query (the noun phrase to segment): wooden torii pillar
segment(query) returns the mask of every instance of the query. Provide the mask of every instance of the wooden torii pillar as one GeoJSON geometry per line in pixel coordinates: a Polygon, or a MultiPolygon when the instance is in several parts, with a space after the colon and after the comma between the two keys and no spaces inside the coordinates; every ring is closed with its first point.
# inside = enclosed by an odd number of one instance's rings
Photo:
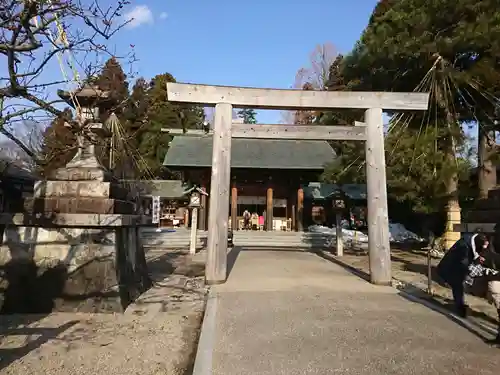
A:
{"type": "MultiPolygon", "coordinates": [[[[208,229],[208,252],[206,268],[206,283],[211,284],[224,283],[227,276],[227,240],[230,184],[231,138],[289,139],[294,140],[350,140],[365,141],[368,202],[368,221],[370,276],[372,284],[389,285],[391,281],[391,264],[389,238],[383,121],[383,110],[427,110],[429,93],[361,92],[285,90],[216,86],[176,83],[168,82],[167,87],[168,101],[215,106],[215,116],[212,133],[213,141],[212,169],[208,229]],[[317,126],[271,125],[259,124],[253,125],[232,123],[232,107],[243,108],[293,110],[325,110],[335,108],[346,108],[365,109],[365,123],[357,123],[353,126],[317,126]]],[[[188,131],[194,135],[207,134],[202,131],[188,131]]]]}

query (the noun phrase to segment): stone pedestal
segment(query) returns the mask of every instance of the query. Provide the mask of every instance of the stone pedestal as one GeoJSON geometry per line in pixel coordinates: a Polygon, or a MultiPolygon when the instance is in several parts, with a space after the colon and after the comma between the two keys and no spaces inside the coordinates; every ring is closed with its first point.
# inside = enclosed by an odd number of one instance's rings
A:
{"type": "Polygon", "coordinates": [[[460,239],[461,233],[454,228],[461,223],[461,210],[458,202],[453,203],[455,204],[451,204],[446,207],[446,212],[447,216],[446,225],[444,236],[444,245],[446,250],[450,249],[455,243],[457,241],[460,239]]]}
{"type": "Polygon", "coordinates": [[[479,230],[485,233],[490,234],[494,233],[494,230],[497,223],[500,223],[500,186],[499,186],[489,191],[487,199],[480,199],[475,201],[473,208],[467,211],[464,216],[461,225],[456,225],[454,230],[458,230],[463,233],[472,233],[479,230]]]}
{"type": "MultiPolygon", "coordinates": [[[[36,182],[34,196],[23,201],[24,211],[20,213],[1,213],[0,224],[4,226],[3,241],[0,250],[0,295],[0,311],[4,313],[46,313],[52,311],[115,312],[122,311],[151,285],[148,275],[144,251],[140,242],[139,229],[141,218],[137,213],[134,199],[136,195],[112,179],[108,172],[99,164],[94,151],[95,138],[94,130],[102,128],[101,124],[87,123],[88,119],[82,117],[82,126],[88,130],[78,136],[79,149],[74,158],[63,168],[57,170],[45,181],[36,182]]],[[[80,109],[80,115],[88,112],[80,109]]]]}
{"type": "Polygon", "coordinates": [[[99,312],[108,311],[121,311],[150,286],[143,249],[140,242],[139,225],[140,216],[134,214],[134,203],[126,199],[127,191],[113,182],[95,181],[50,181],[36,183],[35,196],[24,201],[25,213],[5,213],[0,216],[1,223],[6,225],[0,250],[0,264],[5,270],[3,282],[4,291],[3,312],[20,312],[26,308],[26,312],[71,311],[99,312]],[[111,198],[115,192],[117,198],[111,198]]]}

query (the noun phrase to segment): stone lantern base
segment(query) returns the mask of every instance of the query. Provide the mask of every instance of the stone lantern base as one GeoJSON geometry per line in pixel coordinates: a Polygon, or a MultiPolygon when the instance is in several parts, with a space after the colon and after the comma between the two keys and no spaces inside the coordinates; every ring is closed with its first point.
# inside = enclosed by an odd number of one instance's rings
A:
{"type": "Polygon", "coordinates": [[[128,191],[115,183],[95,180],[43,181],[36,184],[34,197],[24,200],[24,213],[3,213],[0,217],[0,223],[5,225],[2,245],[0,249],[0,267],[4,269],[3,284],[3,312],[26,312],[41,313],[51,311],[117,312],[122,310],[150,286],[144,251],[141,244],[139,232],[140,216],[135,214],[134,203],[127,199],[128,191]]]}
{"type": "Polygon", "coordinates": [[[457,201],[455,204],[450,205],[446,207],[446,212],[447,216],[446,225],[444,236],[444,246],[446,250],[450,249],[461,237],[461,233],[454,228],[461,223],[461,209],[457,201]]]}

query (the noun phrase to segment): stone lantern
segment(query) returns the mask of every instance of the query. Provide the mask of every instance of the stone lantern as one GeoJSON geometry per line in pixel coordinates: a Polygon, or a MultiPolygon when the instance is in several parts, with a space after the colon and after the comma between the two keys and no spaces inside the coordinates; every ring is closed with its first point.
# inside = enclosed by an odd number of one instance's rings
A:
{"type": "MultiPolygon", "coordinates": [[[[110,175],[98,160],[95,153],[95,145],[99,137],[102,138],[108,135],[99,119],[101,112],[110,108],[113,104],[109,91],[105,91],[101,90],[95,85],[86,84],[80,89],[70,92],[59,90],[58,95],[76,110],[76,119],[79,128],[77,134],[78,149],[72,160],[64,167],[56,170],[52,178],[59,180],[94,180],[105,181],[109,179],[110,175]]],[[[68,127],[72,125],[67,124],[68,127]]]]}
{"type": "MultiPolygon", "coordinates": [[[[1,259],[8,260],[11,248],[30,249],[20,255],[35,262],[40,274],[50,270],[58,281],[58,290],[54,294],[59,311],[83,311],[88,312],[121,311],[151,285],[147,270],[144,250],[139,229],[142,222],[134,199],[139,194],[112,177],[99,162],[95,155],[95,145],[98,134],[104,131],[98,113],[111,104],[109,93],[100,90],[93,86],[87,85],[73,92],[58,92],[61,97],[76,110],[77,120],[72,126],[77,127],[78,151],[72,160],[64,167],[57,169],[45,180],[36,182],[33,197],[26,198],[23,203],[23,212],[9,213],[0,224],[6,224],[3,244],[0,248],[0,266],[4,266],[1,259]],[[65,296],[79,296],[72,299],[65,296]]],[[[31,294],[31,290],[21,290],[20,294],[31,294]]],[[[51,285],[41,285],[42,289],[55,288],[51,285]]],[[[27,262],[21,259],[16,262],[27,262]]]]}

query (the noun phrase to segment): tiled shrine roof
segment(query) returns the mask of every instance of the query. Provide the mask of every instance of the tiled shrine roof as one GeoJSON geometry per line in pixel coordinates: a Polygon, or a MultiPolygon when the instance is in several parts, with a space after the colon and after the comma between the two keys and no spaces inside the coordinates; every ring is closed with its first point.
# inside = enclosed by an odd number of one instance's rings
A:
{"type": "MultiPolygon", "coordinates": [[[[304,140],[300,141],[284,140],[237,139],[233,139],[231,149],[231,167],[236,168],[318,170],[324,169],[325,164],[335,159],[335,152],[326,141],[316,141],[304,140]]],[[[163,164],[168,167],[212,167],[212,137],[198,137],[176,136],[171,143],[163,164]]]]}

